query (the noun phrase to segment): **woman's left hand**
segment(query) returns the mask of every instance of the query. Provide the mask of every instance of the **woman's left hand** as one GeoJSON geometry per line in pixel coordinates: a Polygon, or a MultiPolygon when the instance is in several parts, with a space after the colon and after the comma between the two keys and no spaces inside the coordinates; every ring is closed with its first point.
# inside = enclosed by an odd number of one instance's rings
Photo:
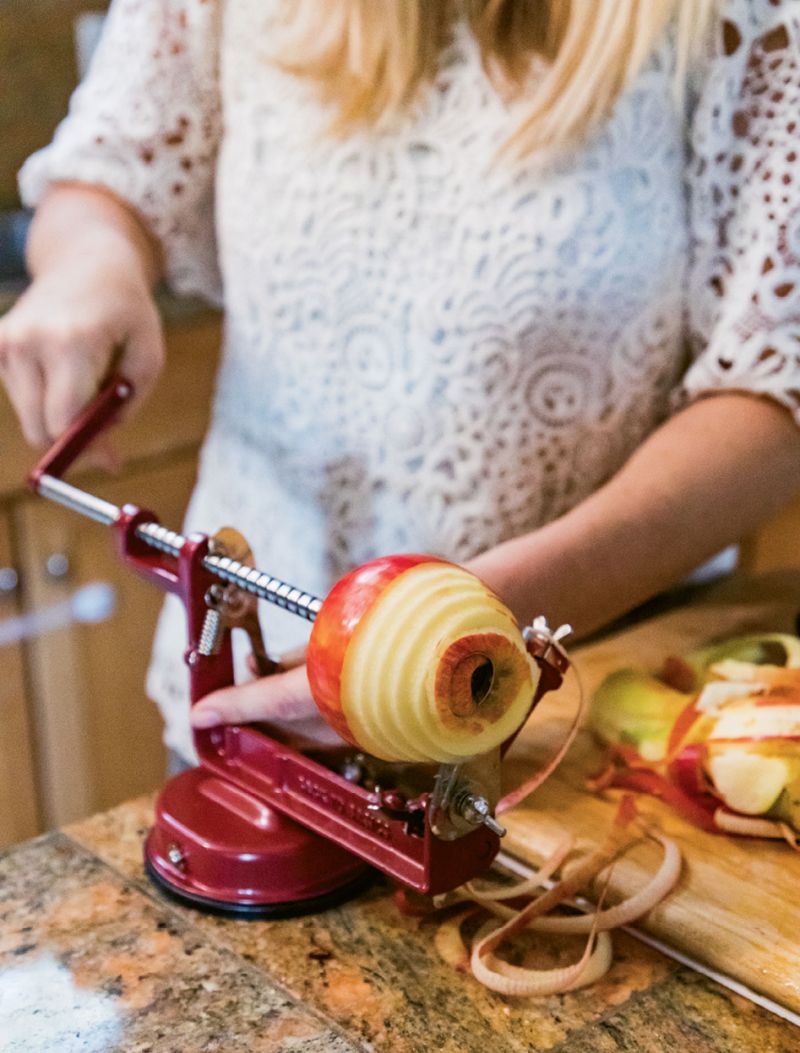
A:
{"type": "Polygon", "coordinates": [[[308,719],[317,713],[308,682],[305,663],[289,670],[213,692],[191,708],[190,719],[192,726],[197,729],[203,729],[223,724],[241,724],[262,721],[273,723],[282,723],[308,719]]]}
{"type": "Polygon", "coordinates": [[[190,721],[194,729],[205,729],[227,724],[267,723],[280,739],[301,750],[334,748],[343,746],[343,741],[321,717],[311,696],[305,664],[303,663],[286,670],[212,693],[193,706],[190,713],[190,721]]]}

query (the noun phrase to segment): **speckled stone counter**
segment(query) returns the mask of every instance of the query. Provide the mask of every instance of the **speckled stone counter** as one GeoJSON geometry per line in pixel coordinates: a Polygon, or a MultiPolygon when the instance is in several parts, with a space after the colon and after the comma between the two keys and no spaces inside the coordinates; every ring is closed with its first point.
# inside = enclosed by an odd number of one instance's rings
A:
{"type": "Polygon", "coordinates": [[[228,921],[189,911],[164,898],[145,878],[141,859],[142,843],[151,818],[151,800],[140,800],[14,848],[0,856],[0,1052],[5,1053],[196,1053],[203,1051],[267,1053],[421,1053],[430,1049],[458,1053],[655,1051],[800,1053],[800,1030],[624,936],[616,938],[616,961],[606,979],[586,990],[539,1000],[510,1000],[487,992],[470,978],[453,972],[439,961],[432,947],[433,922],[399,915],[386,889],[380,885],[353,902],[316,916],[273,922],[228,921]]]}

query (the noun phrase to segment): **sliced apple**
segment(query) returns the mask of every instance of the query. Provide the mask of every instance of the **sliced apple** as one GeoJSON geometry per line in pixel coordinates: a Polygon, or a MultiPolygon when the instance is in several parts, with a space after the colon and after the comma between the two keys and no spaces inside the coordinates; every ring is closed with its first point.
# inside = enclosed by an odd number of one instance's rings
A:
{"type": "Polygon", "coordinates": [[[765,686],[752,682],[741,682],[733,680],[721,680],[719,681],[711,681],[703,687],[696,701],[696,707],[698,711],[709,714],[716,714],[722,709],[732,703],[751,698],[759,692],[765,690],[765,686]]]}
{"type": "Polygon", "coordinates": [[[724,739],[729,740],[745,739],[749,740],[791,738],[800,736],[800,706],[793,704],[758,705],[758,700],[731,704],[721,711],[708,736],[709,741],[724,739]]]}
{"type": "Polygon", "coordinates": [[[728,659],[712,665],[709,670],[712,675],[722,680],[734,682],[751,682],[753,686],[762,690],[768,688],[784,688],[800,691],[800,668],[790,668],[768,664],[753,664],[732,659],[728,659]]]}
{"type": "Polygon", "coordinates": [[[793,762],[782,757],[760,755],[743,746],[711,750],[706,762],[706,771],[717,792],[729,808],[747,815],[762,815],[775,804],[793,774],[793,762]]]}

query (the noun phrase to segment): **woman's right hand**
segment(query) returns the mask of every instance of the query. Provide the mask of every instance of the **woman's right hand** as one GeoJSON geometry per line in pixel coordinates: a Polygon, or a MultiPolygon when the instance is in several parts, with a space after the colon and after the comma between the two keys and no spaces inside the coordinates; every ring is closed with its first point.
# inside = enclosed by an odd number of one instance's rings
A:
{"type": "Polygon", "coordinates": [[[135,384],[137,404],[149,393],[159,375],[164,359],[163,337],[158,313],[145,276],[136,269],[79,260],[66,265],[63,257],[55,266],[42,270],[13,308],[0,321],[0,374],[29,443],[40,448],[49,445],[61,434],[94,395],[113,365],[135,384]]]}

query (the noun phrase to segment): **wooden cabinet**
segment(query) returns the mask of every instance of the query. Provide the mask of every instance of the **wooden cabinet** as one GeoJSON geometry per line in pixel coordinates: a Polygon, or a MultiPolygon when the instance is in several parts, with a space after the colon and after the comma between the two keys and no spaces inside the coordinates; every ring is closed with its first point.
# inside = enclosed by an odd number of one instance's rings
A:
{"type": "MultiPolygon", "coordinates": [[[[113,551],[110,530],[56,506],[28,500],[16,511],[18,533],[26,538],[22,566],[27,604],[38,608],[63,601],[81,587],[93,582],[111,584],[116,600],[112,617],[96,624],[77,624],[39,637],[28,645],[35,735],[41,770],[41,811],[46,827],[59,825],[156,788],[164,778],[165,761],[158,710],[145,698],[144,683],[152,637],[163,594],[120,565],[113,551]],[[48,567],[69,567],[64,576],[54,576],[48,567]]],[[[118,505],[130,501],[155,508],[164,523],[179,526],[195,479],[194,457],[181,457],[169,465],[127,474],[124,479],[98,489],[104,498],[118,505]]]]}
{"type": "MultiPolygon", "coordinates": [[[[0,846],[31,837],[39,831],[38,798],[26,686],[23,650],[19,645],[5,645],[0,644],[0,846]]],[[[0,567],[9,572],[15,565],[10,526],[7,517],[0,515],[0,567]]],[[[18,589],[6,580],[6,587],[0,594],[0,618],[3,622],[21,615],[18,589]]]]}
{"type": "MultiPolygon", "coordinates": [[[[21,613],[42,610],[70,599],[79,588],[91,582],[108,582],[116,595],[113,616],[97,624],[75,624],[28,640],[24,645],[0,648],[0,847],[155,789],[164,779],[165,761],[158,710],[145,696],[144,683],[152,638],[163,595],[116,560],[109,529],[27,493],[22,484],[35,456],[22,444],[11,409],[0,394],[0,432],[4,450],[0,462],[0,567],[11,567],[19,574],[20,588],[0,594],[0,621],[21,613]]],[[[118,477],[77,470],[69,479],[115,504],[131,502],[154,509],[165,524],[179,529],[194,481],[197,452],[208,419],[221,328],[216,315],[167,306],[167,367],[155,393],[139,417],[118,431],[117,444],[127,463],[118,477]]]]}

